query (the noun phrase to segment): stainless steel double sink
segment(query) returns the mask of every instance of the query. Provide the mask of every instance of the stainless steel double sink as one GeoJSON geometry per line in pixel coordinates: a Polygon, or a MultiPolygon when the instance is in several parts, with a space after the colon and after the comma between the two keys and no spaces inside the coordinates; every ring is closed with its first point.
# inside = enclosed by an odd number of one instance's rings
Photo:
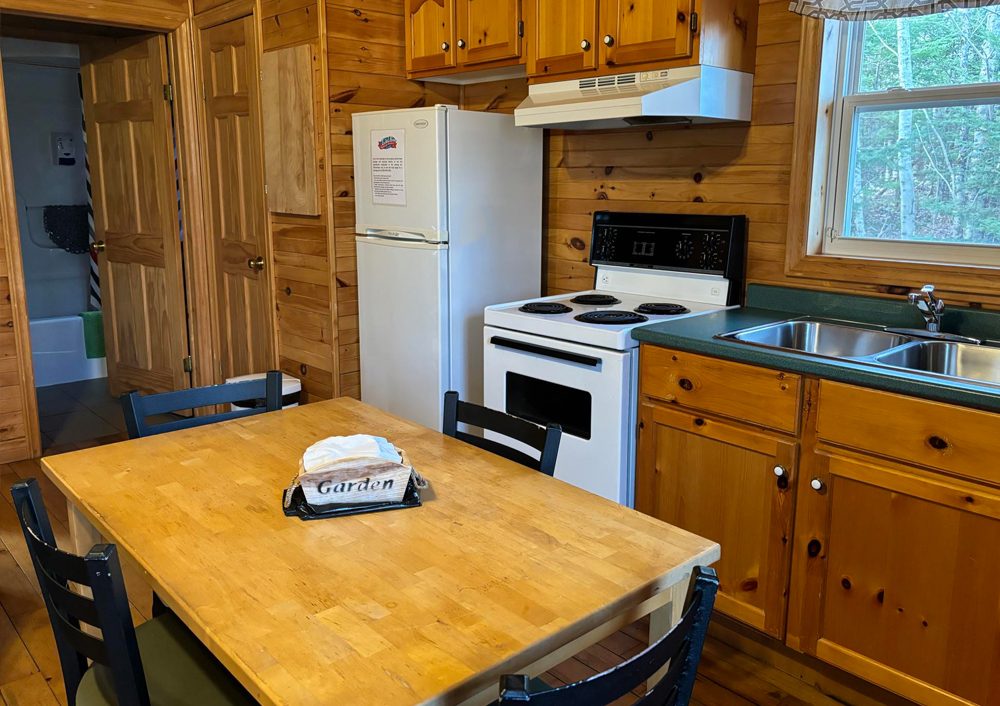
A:
{"type": "Polygon", "coordinates": [[[962,382],[1000,387],[1000,348],[990,346],[928,338],[891,331],[886,328],[851,322],[838,322],[809,317],[768,324],[717,335],[719,339],[736,341],[745,344],[821,357],[847,360],[858,363],[907,371],[917,374],[945,378],[962,382]]]}

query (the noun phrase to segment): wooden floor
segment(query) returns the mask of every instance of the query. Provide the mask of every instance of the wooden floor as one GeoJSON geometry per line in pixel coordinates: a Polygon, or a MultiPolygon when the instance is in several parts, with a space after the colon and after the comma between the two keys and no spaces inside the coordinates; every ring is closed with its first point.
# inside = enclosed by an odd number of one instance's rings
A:
{"type": "MultiPolygon", "coordinates": [[[[59,491],[42,474],[36,460],[0,465],[0,706],[51,706],[67,704],[57,653],[48,620],[12,504],[9,487],[19,479],[31,477],[39,478],[58,542],[68,541],[66,504],[59,491]]],[[[705,646],[692,703],[696,706],[843,706],[843,702],[829,698],[815,688],[726,645],[710,638],[705,646]]],[[[639,652],[646,643],[648,627],[645,621],[640,621],[595,645],[543,675],[550,684],[557,685],[582,679],[604,670],[639,652]]],[[[124,569],[134,619],[138,623],[150,616],[151,591],[136,572],[126,565],[124,569]]],[[[121,434],[51,449],[49,454],[120,440],[121,434]]],[[[627,696],[614,706],[625,706],[635,699],[627,696]]]]}

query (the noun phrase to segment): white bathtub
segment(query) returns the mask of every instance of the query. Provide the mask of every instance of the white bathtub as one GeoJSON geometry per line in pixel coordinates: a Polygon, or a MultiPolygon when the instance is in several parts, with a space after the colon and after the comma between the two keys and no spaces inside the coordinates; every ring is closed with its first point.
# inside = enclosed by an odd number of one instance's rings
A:
{"type": "Polygon", "coordinates": [[[85,352],[83,328],[83,319],[76,315],[33,320],[29,322],[35,382],[35,386],[39,387],[107,376],[106,358],[88,359],[85,352]]]}

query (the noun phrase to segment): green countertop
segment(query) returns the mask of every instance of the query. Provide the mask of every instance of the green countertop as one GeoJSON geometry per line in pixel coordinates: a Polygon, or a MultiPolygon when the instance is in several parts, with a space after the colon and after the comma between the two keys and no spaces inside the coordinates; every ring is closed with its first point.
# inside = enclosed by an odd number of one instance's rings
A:
{"type": "MultiPolygon", "coordinates": [[[[992,411],[1000,413],[1000,389],[874,366],[847,360],[831,359],[759,347],[734,341],[716,339],[715,335],[804,316],[813,316],[881,325],[922,328],[923,321],[915,307],[893,300],[757,285],[750,285],[747,295],[747,307],[659,323],[634,329],[631,336],[638,341],[750,364],[805,374],[871,388],[992,411]]],[[[958,308],[946,313],[943,325],[945,331],[982,339],[1000,340],[1000,313],[958,308]]]]}

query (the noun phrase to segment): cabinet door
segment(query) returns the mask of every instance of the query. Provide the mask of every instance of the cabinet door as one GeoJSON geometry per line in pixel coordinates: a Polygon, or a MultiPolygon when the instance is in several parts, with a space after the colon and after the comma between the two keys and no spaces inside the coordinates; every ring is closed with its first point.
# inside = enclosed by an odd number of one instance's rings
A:
{"type": "Polygon", "coordinates": [[[920,703],[951,704],[1000,704],[1000,534],[1000,491],[838,451],[824,452],[821,447],[812,464],[819,491],[808,485],[800,489],[800,515],[796,524],[796,575],[792,590],[798,602],[795,639],[802,650],[920,703]]]}
{"type": "Polygon", "coordinates": [[[516,58],[521,55],[521,39],[518,28],[521,18],[521,0],[456,0],[458,25],[457,40],[458,58],[459,64],[472,64],[516,58]]]}
{"type": "Polygon", "coordinates": [[[456,62],[454,6],[455,0],[405,0],[405,11],[406,65],[408,71],[423,71],[454,67],[456,62]]]}
{"type": "Polygon", "coordinates": [[[601,0],[600,61],[609,66],[672,60],[691,56],[694,36],[690,29],[691,13],[695,8],[695,0],[601,0]]]}
{"type": "Polygon", "coordinates": [[[525,32],[528,44],[528,75],[550,75],[596,69],[598,57],[597,32],[599,0],[525,0],[526,26],[525,32]]]}
{"type": "Polygon", "coordinates": [[[798,445],[793,441],[692,414],[645,403],[640,408],[639,451],[636,484],[636,509],[721,544],[722,557],[716,566],[721,584],[716,609],[782,639],[784,631],[794,496],[793,489],[798,445]],[[775,469],[781,467],[783,475],[776,475],[775,469]]]}

